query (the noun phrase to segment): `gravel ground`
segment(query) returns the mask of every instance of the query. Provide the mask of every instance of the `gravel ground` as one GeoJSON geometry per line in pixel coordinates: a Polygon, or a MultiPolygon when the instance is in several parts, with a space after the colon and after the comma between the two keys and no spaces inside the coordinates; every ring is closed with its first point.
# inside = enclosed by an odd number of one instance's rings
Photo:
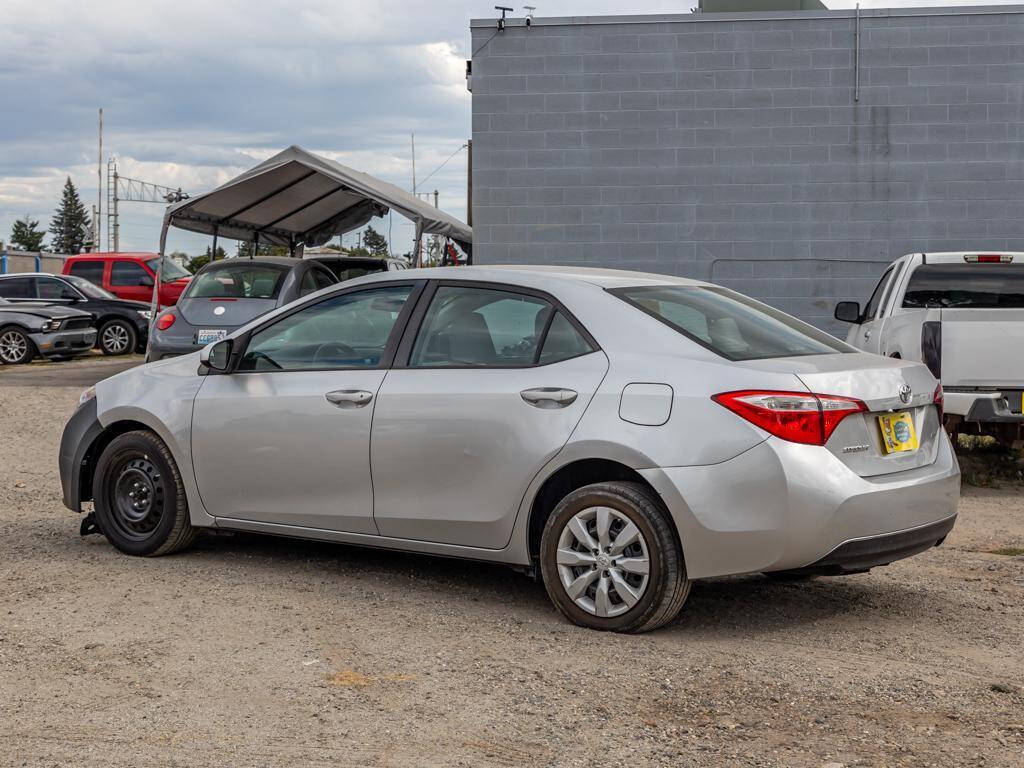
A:
{"type": "Polygon", "coordinates": [[[56,461],[60,431],[78,396],[78,388],[12,386],[9,379],[0,399],[0,765],[149,766],[437,766],[739,765],[792,766],[885,765],[1024,765],[1024,557],[987,551],[1024,546],[1024,493],[1019,489],[965,490],[960,521],[944,547],[866,575],[777,584],[756,575],[698,583],[676,624],[639,638],[574,629],[556,614],[540,585],[502,567],[255,536],[202,536],[193,551],[152,561],[119,555],[100,536],[78,537],[78,518],[61,506],[56,461]]]}

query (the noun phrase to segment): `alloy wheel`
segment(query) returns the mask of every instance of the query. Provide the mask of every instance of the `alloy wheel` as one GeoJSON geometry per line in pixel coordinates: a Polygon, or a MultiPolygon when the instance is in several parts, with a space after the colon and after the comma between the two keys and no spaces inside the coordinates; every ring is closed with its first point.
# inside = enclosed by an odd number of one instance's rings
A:
{"type": "Polygon", "coordinates": [[[118,323],[112,323],[106,327],[103,331],[101,339],[101,343],[105,350],[113,354],[122,354],[127,351],[129,340],[129,334],[127,329],[122,325],[118,323]]]}
{"type": "Polygon", "coordinates": [[[4,333],[0,338],[0,358],[6,363],[19,363],[25,358],[28,348],[28,342],[25,336],[20,332],[15,330],[11,330],[4,333]]]}
{"type": "Polygon", "coordinates": [[[567,594],[576,605],[588,613],[600,617],[615,617],[631,609],[642,597],[649,585],[650,557],[647,544],[638,527],[624,514],[610,507],[595,506],[582,509],[565,524],[559,539],[556,560],[560,581],[567,594]]]}

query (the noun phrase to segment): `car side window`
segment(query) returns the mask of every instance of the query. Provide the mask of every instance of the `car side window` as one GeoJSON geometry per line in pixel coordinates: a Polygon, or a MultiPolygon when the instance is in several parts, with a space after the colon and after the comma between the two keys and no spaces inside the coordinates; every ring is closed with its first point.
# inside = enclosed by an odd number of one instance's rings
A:
{"type": "Polygon", "coordinates": [[[253,334],[237,370],[265,372],[377,367],[384,355],[399,316],[413,288],[408,285],[389,285],[331,297],[300,310],[253,334]]]}
{"type": "Polygon", "coordinates": [[[117,261],[112,264],[110,282],[112,286],[117,286],[126,287],[149,286],[153,285],[153,280],[146,270],[137,263],[124,261],[117,261]]]}
{"type": "Polygon", "coordinates": [[[311,269],[307,269],[303,276],[300,284],[299,295],[300,297],[305,296],[318,290],[315,278],[315,270],[311,269]]]}
{"type": "Polygon", "coordinates": [[[82,297],[78,292],[64,281],[51,278],[37,278],[36,282],[37,286],[38,298],[43,299],[74,300],[82,297]]]}
{"type": "Polygon", "coordinates": [[[15,278],[0,279],[0,297],[11,299],[32,299],[36,297],[32,283],[32,278],[15,278]]]}
{"type": "Polygon", "coordinates": [[[410,367],[522,367],[536,364],[538,346],[554,307],[544,299],[505,290],[465,286],[441,286],[437,290],[425,315],[410,358],[410,367]]]}
{"type": "Polygon", "coordinates": [[[577,357],[595,351],[592,346],[562,312],[557,311],[551,322],[544,340],[538,361],[541,366],[577,357]]]}
{"type": "Polygon", "coordinates": [[[890,266],[881,277],[874,291],[868,301],[863,313],[863,319],[865,321],[874,319],[880,304],[883,291],[888,283],[894,268],[890,266]]]}
{"type": "Polygon", "coordinates": [[[104,262],[98,261],[79,261],[72,264],[68,271],[71,274],[83,278],[96,285],[103,286],[104,262]]]}
{"type": "Polygon", "coordinates": [[[335,284],[337,281],[331,273],[325,269],[318,269],[313,270],[314,280],[316,284],[317,290],[328,287],[335,284]]]}

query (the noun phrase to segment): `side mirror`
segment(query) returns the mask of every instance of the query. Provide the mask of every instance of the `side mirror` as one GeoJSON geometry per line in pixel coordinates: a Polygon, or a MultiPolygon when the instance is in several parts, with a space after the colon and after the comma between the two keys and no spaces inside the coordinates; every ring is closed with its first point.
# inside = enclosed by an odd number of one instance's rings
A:
{"type": "Polygon", "coordinates": [[[834,316],[839,321],[855,324],[861,322],[861,310],[858,302],[847,301],[837,302],[835,309],[834,316]]]}
{"type": "Polygon", "coordinates": [[[210,370],[215,373],[227,373],[231,362],[233,345],[233,339],[225,339],[205,347],[200,352],[200,362],[210,370]]]}

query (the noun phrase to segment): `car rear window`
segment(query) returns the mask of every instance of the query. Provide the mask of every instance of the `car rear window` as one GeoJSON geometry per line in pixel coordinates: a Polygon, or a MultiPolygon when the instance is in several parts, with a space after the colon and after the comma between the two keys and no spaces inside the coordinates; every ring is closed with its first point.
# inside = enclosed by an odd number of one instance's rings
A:
{"type": "Polygon", "coordinates": [[[699,344],[732,361],[854,352],[855,349],[824,332],[759,302],[725,288],[696,286],[647,286],[614,289],[610,292],[699,344]]]}
{"type": "Polygon", "coordinates": [[[902,305],[907,308],[941,307],[950,308],[1024,308],[1024,265],[1016,264],[930,264],[919,266],[911,275],[902,305]]]}
{"type": "Polygon", "coordinates": [[[185,298],[231,298],[276,299],[288,270],[283,266],[247,263],[235,263],[200,272],[190,283],[185,293],[185,298]]]}

